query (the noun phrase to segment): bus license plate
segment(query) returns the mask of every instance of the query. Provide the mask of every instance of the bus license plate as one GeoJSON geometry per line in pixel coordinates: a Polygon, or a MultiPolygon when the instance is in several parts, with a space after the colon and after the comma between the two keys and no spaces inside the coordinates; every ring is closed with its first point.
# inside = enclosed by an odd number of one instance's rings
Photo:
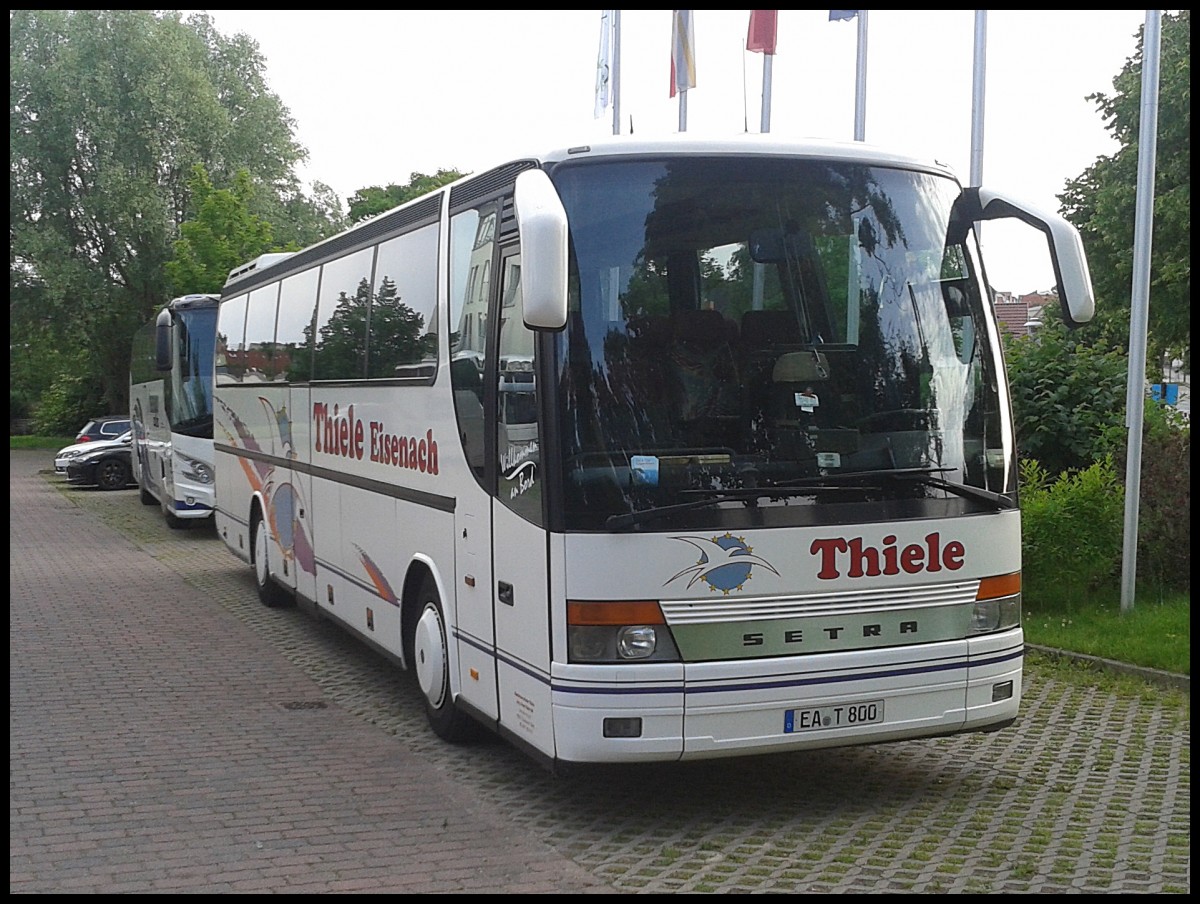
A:
{"type": "Polygon", "coordinates": [[[825,705],[821,706],[786,710],[784,716],[784,733],[792,733],[810,730],[820,730],[882,723],[884,719],[884,701],[879,700],[865,702],[825,705]]]}

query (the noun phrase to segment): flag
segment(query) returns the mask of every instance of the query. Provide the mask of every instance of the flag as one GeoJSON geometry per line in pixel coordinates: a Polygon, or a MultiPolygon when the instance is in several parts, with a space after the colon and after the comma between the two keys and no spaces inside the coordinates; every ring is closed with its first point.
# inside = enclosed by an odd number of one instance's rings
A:
{"type": "Polygon", "coordinates": [[[768,54],[775,54],[776,50],[777,28],[777,10],[752,10],[750,14],[746,50],[768,54]]]}
{"type": "Polygon", "coordinates": [[[615,16],[615,10],[603,10],[601,18],[601,28],[596,77],[594,118],[600,118],[611,104],[611,81],[613,65],[613,35],[615,16]]]}
{"type": "Polygon", "coordinates": [[[685,92],[696,85],[694,38],[692,26],[692,10],[673,10],[670,97],[675,97],[678,92],[685,92]]]}
{"type": "Polygon", "coordinates": [[[857,15],[859,11],[857,10],[829,10],[829,21],[839,21],[837,20],[848,21],[854,19],[857,15]]]}

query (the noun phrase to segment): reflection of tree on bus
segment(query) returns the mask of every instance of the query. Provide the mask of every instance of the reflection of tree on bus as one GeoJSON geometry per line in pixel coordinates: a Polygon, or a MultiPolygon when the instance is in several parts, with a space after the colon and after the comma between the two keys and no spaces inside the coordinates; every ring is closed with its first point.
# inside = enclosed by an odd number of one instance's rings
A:
{"type": "MultiPolygon", "coordinates": [[[[381,279],[379,292],[372,296],[367,278],[362,279],[353,297],[342,293],[328,322],[316,330],[317,342],[313,342],[314,326],[305,327],[305,338],[315,349],[315,371],[312,377],[319,379],[356,373],[373,378],[387,378],[396,376],[399,368],[427,360],[436,350],[436,335],[424,334],[424,317],[403,303],[392,280],[386,276],[381,279]],[[369,322],[371,346],[367,342],[369,322]]],[[[292,379],[300,379],[301,361],[293,361],[292,379]]]]}

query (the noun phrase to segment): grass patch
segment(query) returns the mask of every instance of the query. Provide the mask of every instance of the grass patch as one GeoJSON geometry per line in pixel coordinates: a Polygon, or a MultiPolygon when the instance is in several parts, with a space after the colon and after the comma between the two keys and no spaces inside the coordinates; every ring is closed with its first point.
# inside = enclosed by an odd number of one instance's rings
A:
{"type": "Polygon", "coordinates": [[[1140,592],[1136,595],[1132,609],[1126,613],[1121,613],[1119,588],[1097,591],[1085,599],[1071,597],[1056,599],[1045,593],[1024,599],[1023,626],[1026,639],[1029,643],[1113,660],[1143,667],[1190,675],[1190,594],[1168,593],[1161,596],[1140,592]]]}
{"type": "Polygon", "coordinates": [[[60,449],[75,442],[74,435],[64,437],[42,436],[10,436],[10,450],[46,450],[52,452],[56,452],[60,449]]]}

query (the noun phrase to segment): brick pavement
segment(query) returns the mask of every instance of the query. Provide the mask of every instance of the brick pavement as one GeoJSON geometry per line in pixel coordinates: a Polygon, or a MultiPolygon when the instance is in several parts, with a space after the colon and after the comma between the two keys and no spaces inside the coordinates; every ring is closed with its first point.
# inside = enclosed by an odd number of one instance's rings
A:
{"type": "Polygon", "coordinates": [[[405,743],[329,702],[311,679],[199,589],[109,527],[98,524],[36,473],[49,464],[49,452],[10,453],[10,893],[359,893],[615,893],[613,889],[509,819],[502,808],[477,798],[405,743]]]}

